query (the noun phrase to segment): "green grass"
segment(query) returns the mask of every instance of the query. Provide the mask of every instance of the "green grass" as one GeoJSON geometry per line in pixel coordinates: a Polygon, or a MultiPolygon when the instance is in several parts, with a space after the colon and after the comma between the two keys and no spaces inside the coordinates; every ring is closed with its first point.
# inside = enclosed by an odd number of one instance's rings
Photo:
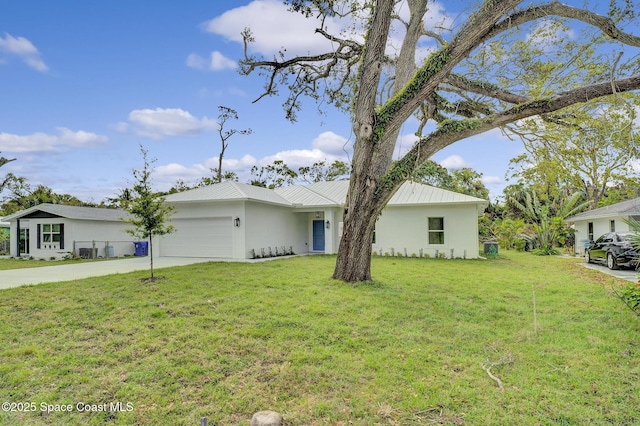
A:
{"type": "Polygon", "coordinates": [[[0,270],[23,269],[48,266],[52,266],[68,264],[74,264],[84,262],[94,262],[110,260],[116,260],[119,258],[105,259],[104,258],[98,259],[83,259],[79,258],[69,259],[55,259],[57,260],[41,259],[15,258],[2,258],[0,261],[0,270]]]}
{"type": "Polygon", "coordinates": [[[548,425],[631,424],[640,423],[640,323],[637,317],[611,294],[610,286],[618,281],[577,265],[575,260],[509,253],[494,261],[373,258],[374,283],[353,286],[329,279],[336,258],[329,256],[302,257],[255,264],[214,263],[159,270],[157,275],[167,277],[154,283],[142,282],[143,272],[0,291],[0,401],[34,402],[36,413],[0,412],[0,424],[60,425],[75,424],[147,424],[198,425],[202,416],[215,425],[248,424],[253,413],[268,408],[282,413],[287,425],[490,424],[548,425]],[[125,412],[76,412],[76,403],[90,404],[122,402],[125,412]],[[41,404],[72,404],[72,413],[43,413],[41,404]],[[504,384],[504,393],[484,369],[493,364],[489,371],[504,384]],[[533,322],[533,291],[536,296],[537,334],[533,322]]]}

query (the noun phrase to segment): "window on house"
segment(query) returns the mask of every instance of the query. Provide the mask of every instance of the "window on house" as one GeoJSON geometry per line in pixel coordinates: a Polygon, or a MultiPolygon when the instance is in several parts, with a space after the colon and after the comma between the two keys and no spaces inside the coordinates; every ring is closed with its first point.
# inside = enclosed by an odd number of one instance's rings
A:
{"type": "Polygon", "coordinates": [[[615,232],[615,220],[611,220],[610,223],[610,232],[615,232]]]}
{"type": "Polygon", "coordinates": [[[593,241],[594,239],[594,227],[593,222],[589,222],[588,225],[588,237],[589,241],[593,241]]]}
{"type": "Polygon", "coordinates": [[[47,249],[64,249],[64,235],[63,224],[38,224],[38,237],[37,241],[38,243],[38,248],[47,249]]]}
{"type": "Polygon", "coordinates": [[[60,243],[60,224],[43,224],[42,231],[42,242],[47,243],[55,242],[60,243]]]}
{"type": "Polygon", "coordinates": [[[444,218],[440,217],[435,217],[433,218],[428,218],[428,244],[444,244],[444,218]]]}

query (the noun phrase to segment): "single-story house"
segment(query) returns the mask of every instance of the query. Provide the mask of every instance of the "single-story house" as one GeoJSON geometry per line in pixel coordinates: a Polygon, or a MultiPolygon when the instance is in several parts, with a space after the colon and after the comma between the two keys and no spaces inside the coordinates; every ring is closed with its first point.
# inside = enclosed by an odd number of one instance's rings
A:
{"type": "Polygon", "coordinates": [[[13,257],[26,256],[45,259],[65,257],[69,252],[85,257],[111,257],[135,254],[134,238],[124,231],[129,225],[122,220],[127,214],[124,210],[72,206],[44,203],[2,218],[10,224],[10,255],[13,257]]]}
{"type": "MultiPolygon", "coordinates": [[[[342,229],[342,217],[349,184],[347,180],[286,187],[273,190],[235,182],[225,182],[170,195],[165,200],[176,208],[171,221],[178,232],[161,237],[159,243],[160,256],[187,256],[243,259],[289,253],[321,253],[332,254],[337,252],[342,229]]],[[[394,195],[378,220],[373,248],[378,253],[438,256],[468,258],[478,258],[478,219],[488,201],[417,183],[407,182],[394,195]]]]}
{"type": "MultiPolygon", "coordinates": [[[[274,190],[235,182],[225,182],[168,195],[165,201],[176,209],[170,219],[177,232],[154,239],[154,252],[160,256],[197,257],[241,259],[276,256],[281,254],[319,253],[332,254],[337,252],[342,232],[342,220],[349,181],[333,181],[279,188],[274,190]]],[[[379,218],[376,226],[373,249],[378,254],[422,255],[467,258],[478,258],[478,219],[488,201],[417,183],[407,182],[394,195],[379,218]]],[[[42,204],[3,218],[10,223],[11,256],[31,256],[37,258],[61,257],[70,252],[93,257],[121,256],[135,253],[134,239],[124,231],[129,226],[122,220],[127,214],[121,210],[42,204]]]]}
{"type": "Polygon", "coordinates": [[[586,246],[590,241],[594,241],[602,235],[608,232],[626,232],[630,231],[629,225],[624,221],[632,219],[640,220],[640,198],[633,199],[588,211],[566,218],[565,222],[572,224],[575,230],[575,250],[576,254],[584,255],[586,246]]]}

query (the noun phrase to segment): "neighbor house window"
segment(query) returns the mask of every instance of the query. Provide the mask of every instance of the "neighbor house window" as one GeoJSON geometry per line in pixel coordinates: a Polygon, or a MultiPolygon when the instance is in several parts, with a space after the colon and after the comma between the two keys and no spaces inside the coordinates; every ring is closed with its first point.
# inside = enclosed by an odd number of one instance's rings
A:
{"type": "Polygon", "coordinates": [[[593,222],[589,222],[588,225],[588,233],[587,238],[588,236],[589,241],[594,241],[594,226],[593,222]]]}
{"type": "Polygon", "coordinates": [[[428,218],[428,244],[444,244],[444,218],[440,217],[436,217],[434,218],[428,218]]]}
{"type": "Polygon", "coordinates": [[[615,220],[611,220],[610,223],[610,232],[615,232],[615,220]]]}
{"type": "Polygon", "coordinates": [[[48,249],[60,249],[64,248],[64,237],[63,224],[38,224],[38,242],[39,248],[48,249]]]}

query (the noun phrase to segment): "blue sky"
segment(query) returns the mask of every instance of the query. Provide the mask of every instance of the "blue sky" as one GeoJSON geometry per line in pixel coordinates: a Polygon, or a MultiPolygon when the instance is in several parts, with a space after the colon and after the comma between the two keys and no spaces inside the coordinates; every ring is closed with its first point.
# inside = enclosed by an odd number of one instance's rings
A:
{"type": "MultiPolygon", "coordinates": [[[[180,178],[189,183],[210,174],[209,168],[216,167],[220,141],[215,129],[219,104],[238,110],[239,120],[229,122],[228,128],[253,129],[251,136],[235,135],[229,142],[224,169],[235,171],[244,183],[250,178],[249,169],[281,159],[294,169],[318,161],[348,160],[354,140],[348,115],[334,110],[320,116],[314,103],[308,99],[297,123],[285,121],[280,98],[268,98],[252,103],[260,94],[263,82],[257,76],[243,77],[236,72],[236,61],[242,56],[241,30],[250,26],[258,39],[253,51],[269,56],[285,45],[291,54],[322,46],[323,40],[313,32],[315,25],[287,12],[279,0],[194,0],[187,3],[140,0],[130,2],[63,0],[0,1],[0,155],[17,159],[0,170],[26,177],[32,185],[45,184],[60,193],[69,193],[83,200],[97,202],[114,195],[130,181],[131,169],[141,167],[140,143],[157,159],[153,176],[157,189],[168,189],[180,178]]],[[[510,141],[496,131],[458,143],[437,154],[433,159],[450,168],[471,167],[483,174],[494,198],[501,193],[509,160],[523,151],[520,141],[510,141]]],[[[441,6],[432,8],[435,20],[455,20],[459,13],[441,6]]],[[[416,128],[407,123],[402,134],[411,135],[416,128]]],[[[398,154],[411,145],[399,143],[398,154]]]]}

